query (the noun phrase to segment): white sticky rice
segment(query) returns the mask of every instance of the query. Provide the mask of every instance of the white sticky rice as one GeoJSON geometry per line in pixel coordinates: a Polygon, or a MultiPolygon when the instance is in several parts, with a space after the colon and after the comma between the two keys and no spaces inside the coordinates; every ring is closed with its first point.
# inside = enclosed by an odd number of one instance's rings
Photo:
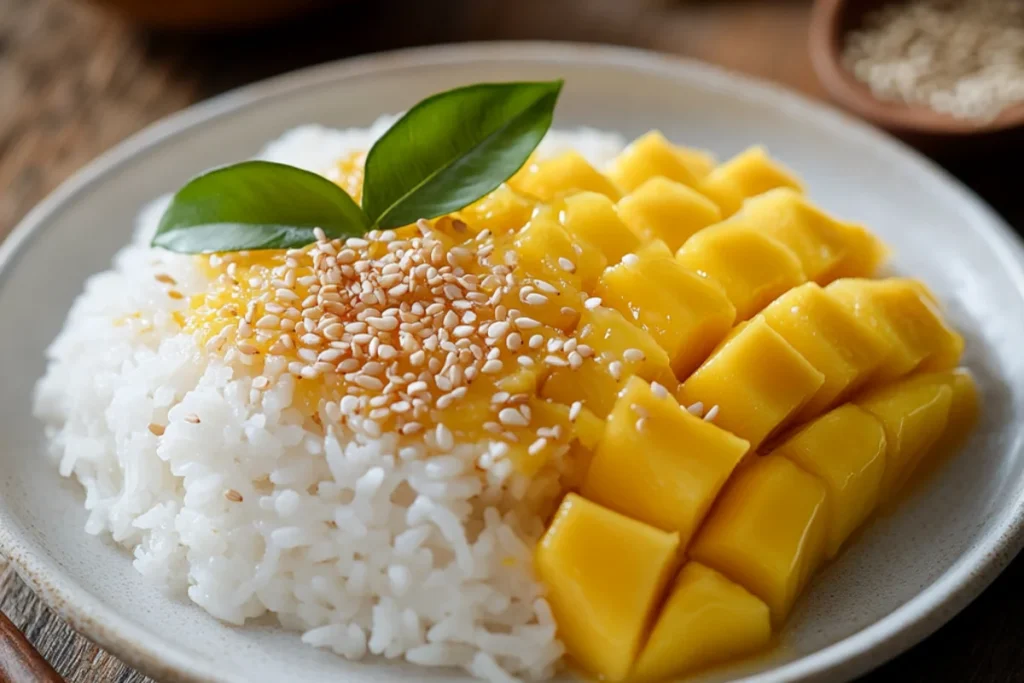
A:
{"type": "MultiPolygon", "coordinates": [[[[458,666],[491,681],[550,678],[563,652],[542,589],[532,574],[532,548],[544,528],[538,511],[560,493],[553,478],[476,474],[473,464],[489,450],[486,443],[460,444],[443,456],[424,459],[436,446],[432,434],[415,446],[398,447],[394,434],[371,439],[334,426],[325,435],[292,405],[293,377],[269,362],[265,374],[274,375],[270,389],[255,391],[250,367],[206,352],[174,316],[188,311],[190,295],[210,286],[194,258],[147,247],[166,202],[165,197],[142,210],[133,242],[116,255],[113,269],[93,276],[71,310],[64,329],[48,351],[49,368],[37,388],[35,412],[45,422],[61,475],[76,477],[85,489],[86,531],[108,535],[133,553],[136,570],[172,591],[181,591],[215,617],[235,625],[269,612],[307,643],[353,659],[371,654],[434,666],[458,666]],[[184,299],[171,299],[156,274],[172,275],[184,299]]],[[[339,131],[311,125],[294,129],[268,145],[260,157],[324,173],[349,150],[366,149],[393,119],[388,117],[365,129],[339,131]]],[[[601,166],[624,146],[617,136],[585,130],[548,135],[541,155],[571,147],[601,166]]]]}

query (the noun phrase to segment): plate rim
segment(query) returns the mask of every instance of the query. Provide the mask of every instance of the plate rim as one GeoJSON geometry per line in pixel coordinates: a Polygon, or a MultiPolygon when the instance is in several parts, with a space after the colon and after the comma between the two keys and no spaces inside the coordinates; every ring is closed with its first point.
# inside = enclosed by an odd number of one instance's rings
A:
{"type": "MultiPolygon", "coordinates": [[[[980,218],[975,234],[989,243],[1020,291],[1024,291],[1024,243],[1003,218],[959,180],[906,144],[843,112],[774,83],[695,60],[642,49],[598,44],[554,41],[489,41],[407,48],[357,56],[311,66],[246,85],[192,105],[152,123],[88,162],[29,211],[0,245],[0,288],[6,279],[10,264],[47,226],[49,220],[77,196],[101,184],[108,174],[180,133],[289,92],[415,65],[438,65],[499,57],[523,62],[572,63],[633,69],[669,80],[681,80],[735,94],[749,101],[767,104],[785,112],[799,112],[826,127],[836,128],[913,167],[915,175],[955,195],[956,202],[980,218]]],[[[1024,547],[1024,491],[1003,507],[1001,522],[921,592],[883,618],[837,642],[769,672],[753,674],[741,681],[784,682],[848,679],[881,665],[933,633],[976,598],[1024,547]]],[[[0,499],[0,550],[25,582],[75,630],[153,678],[191,683],[229,683],[238,679],[205,671],[184,648],[174,646],[117,613],[60,571],[55,562],[22,533],[0,499]]]]}

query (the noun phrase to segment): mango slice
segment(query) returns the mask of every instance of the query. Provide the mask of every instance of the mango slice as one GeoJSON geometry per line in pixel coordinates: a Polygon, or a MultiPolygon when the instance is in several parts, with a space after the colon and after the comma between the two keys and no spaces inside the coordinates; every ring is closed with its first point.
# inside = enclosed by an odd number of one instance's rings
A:
{"type": "Polygon", "coordinates": [[[583,192],[566,197],[561,217],[562,223],[571,236],[589,242],[601,250],[610,265],[618,263],[624,255],[637,250],[641,244],[640,239],[623,223],[615,209],[615,204],[604,195],[593,192],[583,192]]]}
{"type": "Polygon", "coordinates": [[[525,275],[545,279],[552,284],[567,283],[578,290],[591,291],[601,273],[607,265],[607,259],[601,251],[589,242],[577,237],[573,238],[559,222],[555,212],[548,210],[535,213],[532,219],[515,237],[513,245],[518,258],[518,267],[525,275]]]}
{"type": "Polygon", "coordinates": [[[636,663],[631,680],[655,683],[686,674],[722,662],[748,655],[766,647],[770,641],[771,631],[769,610],[765,603],[719,573],[697,562],[689,562],[682,568],[660,613],[650,636],[636,663]]]}
{"type": "Polygon", "coordinates": [[[708,411],[714,406],[719,407],[716,424],[750,442],[754,450],[814,396],[824,383],[824,376],[817,370],[763,320],[759,318],[751,321],[734,337],[711,356],[681,385],[677,394],[680,403],[689,406],[700,401],[708,411]]]}
{"type": "Polygon", "coordinates": [[[578,401],[600,418],[606,417],[612,409],[619,392],[631,376],[636,375],[648,381],[658,381],[674,392],[677,383],[670,367],[668,356],[647,332],[628,321],[617,311],[604,306],[591,310],[584,310],[581,315],[577,336],[580,344],[590,347],[593,355],[585,360],[579,368],[559,367],[550,372],[541,388],[541,396],[568,405],[578,401]],[[611,373],[610,364],[618,362],[618,379],[611,373]]]}
{"type": "Polygon", "coordinates": [[[662,389],[658,396],[644,380],[634,377],[626,385],[608,419],[607,428],[591,462],[582,490],[584,496],[611,509],[667,531],[678,531],[684,549],[726,480],[748,450],[747,442],[683,410],[673,397],[662,389]]]}
{"type": "Polygon", "coordinates": [[[761,314],[770,327],[778,333],[818,370],[824,375],[824,384],[800,411],[796,419],[800,421],[811,419],[838,403],[866,382],[883,360],[888,352],[884,339],[874,330],[858,320],[851,312],[830,296],[815,283],[811,282],[792,289],[765,308],[761,314]]]}
{"type": "Polygon", "coordinates": [[[677,258],[684,267],[719,284],[736,309],[737,320],[746,320],[783,293],[807,280],[799,260],[791,250],[780,242],[742,223],[727,221],[707,228],[692,236],[677,253],[677,258]]]}
{"type": "Polygon", "coordinates": [[[639,237],[645,241],[656,239],[663,240],[674,252],[693,234],[721,220],[721,213],[717,205],[699,192],[683,184],[658,176],[648,180],[620,200],[617,206],[619,215],[625,224],[639,237]]]}
{"type": "Polygon", "coordinates": [[[617,156],[608,170],[608,176],[626,192],[631,192],[648,180],[658,176],[692,187],[696,186],[701,178],[705,177],[715,165],[715,160],[710,154],[697,150],[678,147],[669,142],[659,131],[652,131],[635,140],[617,156]]]}
{"type": "Polygon", "coordinates": [[[506,184],[501,186],[481,199],[458,212],[459,218],[467,224],[471,232],[478,233],[486,229],[496,235],[512,232],[524,226],[529,220],[535,208],[535,203],[516,192],[506,184]]]}
{"type": "Polygon", "coordinates": [[[733,219],[758,229],[789,247],[798,258],[808,279],[823,285],[839,277],[867,277],[872,276],[886,256],[887,250],[878,239],[862,227],[836,220],[811,203],[800,193],[790,188],[777,188],[746,200],[733,219]]]}
{"type": "Polygon", "coordinates": [[[513,189],[547,203],[576,192],[589,191],[600,193],[615,201],[619,199],[620,193],[613,183],[587,162],[577,151],[567,151],[553,158],[531,164],[507,181],[513,189]]]}
{"type": "Polygon", "coordinates": [[[846,404],[818,418],[795,433],[773,451],[775,455],[786,457],[823,482],[827,490],[828,524],[825,552],[827,557],[833,557],[851,533],[861,525],[877,505],[883,476],[885,471],[887,442],[884,428],[876,417],[853,404],[846,404]]]}
{"type": "Polygon", "coordinates": [[[885,502],[906,483],[922,459],[945,433],[953,395],[947,375],[937,373],[912,377],[868,392],[855,400],[856,404],[876,417],[885,429],[887,444],[886,467],[881,486],[881,500],[885,502]]]}
{"type": "Polygon", "coordinates": [[[901,377],[915,370],[945,370],[956,366],[963,352],[963,338],[945,323],[932,295],[918,282],[900,277],[881,280],[841,279],[829,284],[826,291],[854,313],[861,320],[873,328],[885,338],[890,347],[890,352],[871,381],[876,386],[901,377]]]}
{"type": "Polygon", "coordinates": [[[730,216],[740,209],[745,199],[783,186],[802,191],[802,185],[793,173],[777,162],[769,158],[764,148],[758,146],[750,148],[713,169],[697,188],[718,204],[724,217],[730,216]]]}
{"type": "Polygon", "coordinates": [[[942,375],[952,391],[951,404],[947,422],[946,432],[943,437],[942,441],[950,446],[956,445],[964,439],[978,420],[980,409],[980,400],[976,383],[970,372],[962,367],[949,371],[945,371],[942,375]]]}
{"type": "Polygon", "coordinates": [[[594,292],[605,304],[619,311],[649,333],[668,354],[672,369],[678,377],[688,375],[732,326],[735,310],[720,288],[688,271],[672,258],[663,243],[657,241],[639,250],[632,262],[624,261],[607,269],[601,277],[594,292]]]}
{"type": "Polygon", "coordinates": [[[547,588],[547,596],[558,627],[558,637],[564,644],[568,654],[586,670],[609,681],[622,681],[630,670],[655,607],[669,581],[676,562],[678,536],[628,518],[571,493],[566,496],[537,547],[534,556],[537,574],[547,588]]]}
{"type": "Polygon", "coordinates": [[[824,558],[827,524],[826,489],[819,480],[785,458],[771,455],[752,459],[748,465],[740,468],[726,487],[691,547],[690,557],[722,573],[765,601],[770,608],[773,622],[780,623],[788,615],[796,598],[824,558]]]}

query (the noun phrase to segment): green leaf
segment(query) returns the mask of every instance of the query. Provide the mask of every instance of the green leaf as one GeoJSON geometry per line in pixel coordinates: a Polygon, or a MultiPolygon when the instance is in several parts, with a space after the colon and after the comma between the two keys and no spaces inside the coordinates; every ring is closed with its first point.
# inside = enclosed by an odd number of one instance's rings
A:
{"type": "Polygon", "coordinates": [[[374,227],[385,229],[410,224],[421,218],[432,218],[461,209],[492,191],[521,168],[551,125],[554,107],[563,83],[563,81],[481,84],[451,90],[429,97],[412,108],[381,137],[368,153],[364,174],[363,208],[374,227]]]}
{"type": "Polygon", "coordinates": [[[191,180],[177,192],[162,218],[151,244],[176,252],[197,253],[302,247],[316,240],[312,229],[319,227],[330,237],[359,236],[369,230],[369,221],[360,208],[344,190],[320,175],[287,165],[263,161],[248,161],[209,171],[191,180]]]}

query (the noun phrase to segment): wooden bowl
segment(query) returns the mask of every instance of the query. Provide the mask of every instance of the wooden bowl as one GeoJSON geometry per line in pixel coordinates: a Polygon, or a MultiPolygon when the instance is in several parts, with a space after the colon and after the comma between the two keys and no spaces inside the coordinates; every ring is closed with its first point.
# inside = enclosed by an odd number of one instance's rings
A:
{"type": "Polygon", "coordinates": [[[1024,126],[1024,102],[1014,105],[1004,110],[993,120],[984,122],[960,119],[933,110],[925,106],[880,100],[840,62],[845,35],[862,25],[865,14],[887,4],[902,0],[816,0],[812,13],[810,26],[809,47],[812,64],[823,86],[835,101],[861,117],[898,135],[914,137],[960,137],[1001,133],[1024,126]]]}
{"type": "Polygon", "coordinates": [[[90,0],[95,3],[107,7],[133,21],[157,29],[193,30],[221,29],[262,24],[289,18],[311,9],[328,4],[332,0],[90,0]]]}

